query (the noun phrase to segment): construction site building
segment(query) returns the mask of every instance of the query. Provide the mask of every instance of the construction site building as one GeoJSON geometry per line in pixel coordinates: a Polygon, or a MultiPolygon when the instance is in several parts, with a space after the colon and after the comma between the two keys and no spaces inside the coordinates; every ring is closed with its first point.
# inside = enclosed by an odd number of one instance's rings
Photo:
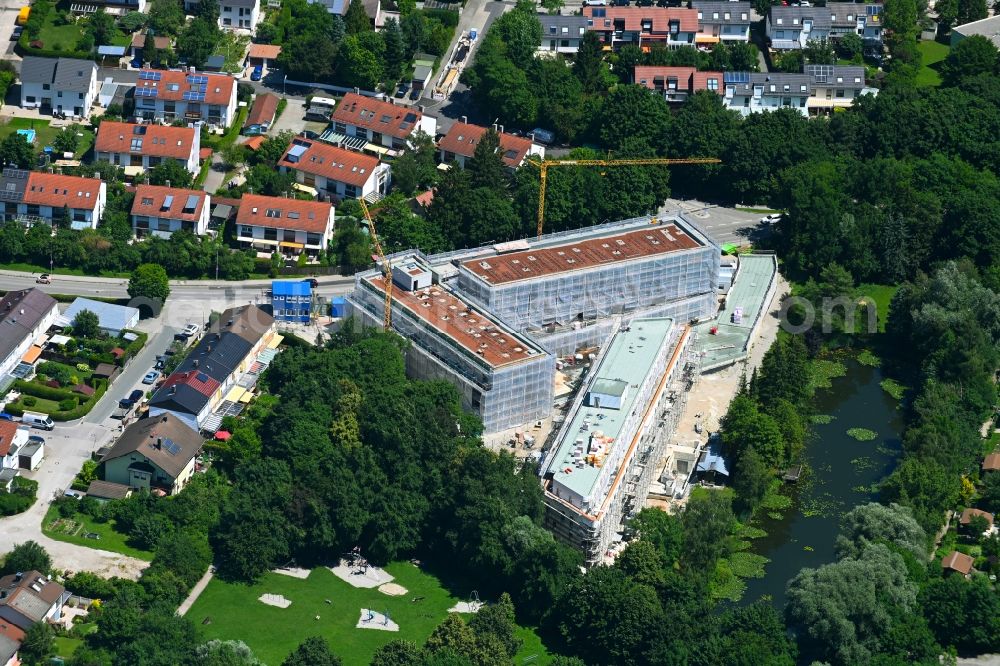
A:
{"type": "MultiPolygon", "coordinates": [[[[441,284],[437,276],[418,252],[389,257],[393,267],[392,310],[392,329],[411,343],[405,357],[408,375],[418,379],[443,379],[457,386],[464,407],[480,416],[487,434],[522,425],[548,416],[552,408],[554,387],[554,357],[528,338],[519,334],[485,311],[474,306],[441,284]]],[[[385,305],[385,277],[376,269],[357,274],[354,293],[349,299],[354,315],[366,326],[382,326],[385,305]]]]}
{"type": "Polygon", "coordinates": [[[693,336],[690,327],[668,318],[636,318],[615,332],[593,362],[586,384],[581,388],[540,467],[546,508],[545,525],[561,540],[583,551],[588,567],[603,562],[613,543],[620,540],[624,522],[642,508],[657,466],[662,459],[693,376],[688,347],[693,336]]]}
{"type": "Polygon", "coordinates": [[[679,213],[660,218],[644,217],[600,225],[594,227],[431,257],[432,263],[449,263],[460,293],[555,354],[570,353],[579,348],[603,343],[617,321],[641,317],[669,317],[681,323],[713,316],[716,306],[721,251],[718,245],[689,218],[679,213]]]}

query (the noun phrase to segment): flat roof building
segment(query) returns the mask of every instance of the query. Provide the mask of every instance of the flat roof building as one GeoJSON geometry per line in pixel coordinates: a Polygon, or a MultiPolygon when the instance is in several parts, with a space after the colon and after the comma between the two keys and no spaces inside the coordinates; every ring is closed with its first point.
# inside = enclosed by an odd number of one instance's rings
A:
{"type": "Polygon", "coordinates": [[[624,520],[643,507],[657,461],[662,460],[674,420],[665,414],[673,411],[674,395],[671,384],[681,377],[685,365],[684,354],[691,336],[689,327],[679,325],[669,318],[641,318],[616,331],[593,364],[585,385],[579,392],[551,446],[541,468],[546,509],[545,523],[558,538],[582,551],[588,566],[602,563],[612,543],[619,539],[624,520]]]}
{"type": "MultiPolygon", "coordinates": [[[[488,434],[547,417],[553,404],[554,358],[539,346],[440,284],[421,255],[414,253],[390,258],[394,268],[392,298],[392,324],[395,331],[410,341],[411,346],[407,353],[407,370],[411,376],[423,379],[435,378],[448,380],[458,388],[464,407],[480,416],[488,434]]],[[[363,324],[377,326],[383,322],[385,279],[379,269],[358,273],[351,304],[363,324]]]]}
{"type": "Polygon", "coordinates": [[[71,325],[78,314],[84,310],[88,310],[98,316],[100,329],[108,334],[116,336],[121,334],[123,330],[135,328],[138,324],[140,317],[139,309],[132,307],[113,304],[78,296],[58,319],[57,322],[66,325],[71,325]]]}
{"type": "Polygon", "coordinates": [[[610,332],[612,317],[668,317],[685,322],[710,316],[715,311],[717,283],[721,253],[719,246],[683,215],[658,218],[645,217],[434,257],[432,261],[449,264],[457,275],[458,291],[517,330],[526,333],[553,353],[564,353],[602,342],[610,332]]]}

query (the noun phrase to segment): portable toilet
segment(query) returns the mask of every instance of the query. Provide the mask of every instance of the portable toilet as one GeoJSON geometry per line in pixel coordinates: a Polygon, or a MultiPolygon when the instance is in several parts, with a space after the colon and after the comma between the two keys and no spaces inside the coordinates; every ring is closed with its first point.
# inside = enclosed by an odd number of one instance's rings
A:
{"type": "Polygon", "coordinates": [[[346,314],[347,302],[344,297],[334,297],[331,301],[331,316],[335,318],[343,318],[346,314]]]}

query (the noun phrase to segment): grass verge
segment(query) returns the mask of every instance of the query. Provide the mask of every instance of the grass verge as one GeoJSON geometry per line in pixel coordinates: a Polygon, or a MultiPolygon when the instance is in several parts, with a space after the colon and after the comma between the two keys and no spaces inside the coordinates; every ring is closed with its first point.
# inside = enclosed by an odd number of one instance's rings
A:
{"type": "Polygon", "coordinates": [[[950,46],[934,41],[922,41],[917,44],[917,50],[922,54],[921,66],[916,75],[915,82],[917,86],[930,87],[938,87],[942,82],[942,78],[939,72],[941,64],[947,57],[950,51],[950,46]]]}

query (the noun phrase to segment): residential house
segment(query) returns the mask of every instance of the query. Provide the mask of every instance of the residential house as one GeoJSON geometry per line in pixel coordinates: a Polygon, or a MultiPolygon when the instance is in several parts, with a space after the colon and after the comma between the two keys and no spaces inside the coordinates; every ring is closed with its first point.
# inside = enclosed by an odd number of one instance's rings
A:
{"type": "Polygon", "coordinates": [[[705,90],[721,96],[724,92],[722,72],[699,71],[693,67],[649,66],[634,66],[633,82],[663,94],[666,100],[671,103],[682,103],[691,95],[698,91],[705,90]]]}
{"type": "Polygon", "coordinates": [[[964,576],[968,576],[973,569],[974,559],[967,554],[957,551],[953,551],[944,557],[941,562],[942,569],[945,573],[956,572],[964,576]]]}
{"type": "Polygon", "coordinates": [[[20,74],[21,82],[21,108],[38,108],[42,113],[63,112],[78,118],[86,118],[98,95],[97,65],[94,61],[66,58],[45,58],[27,55],[22,61],[20,74]]]}
{"type": "Polygon", "coordinates": [[[723,76],[725,91],[723,102],[725,107],[739,112],[744,116],[756,112],[772,111],[781,108],[792,108],[804,116],[808,115],[808,101],[811,94],[812,78],[809,74],[775,73],[725,72],[723,76]]]}
{"type": "Polygon", "coordinates": [[[273,315],[276,321],[295,323],[309,323],[311,319],[312,295],[312,288],[310,282],[305,280],[276,280],[272,282],[271,298],[273,315]]]}
{"type": "Polygon", "coordinates": [[[258,135],[266,133],[269,129],[274,120],[278,105],[279,99],[276,95],[269,93],[265,93],[256,96],[252,106],[242,129],[243,133],[247,135],[258,135]]]}
{"type": "Polygon", "coordinates": [[[583,10],[583,15],[587,20],[587,29],[598,33],[603,43],[615,49],[625,44],[631,44],[642,47],[657,45],[675,48],[679,46],[695,44],[695,37],[699,31],[697,10],[688,8],[668,7],[586,6],[583,10]]]}
{"type": "Polygon", "coordinates": [[[986,521],[987,527],[983,534],[988,534],[994,530],[994,514],[980,509],[972,508],[966,508],[961,515],[959,521],[959,526],[967,530],[970,528],[971,523],[974,518],[981,518],[986,521]]]}
{"type": "MultiPolygon", "coordinates": [[[[218,26],[224,29],[251,32],[255,31],[261,17],[260,0],[220,0],[218,4],[219,11],[218,26]]],[[[185,0],[185,13],[193,14],[197,11],[198,0],[185,0]]]]}
{"type": "Polygon", "coordinates": [[[8,291],[0,300],[0,383],[19,364],[24,356],[40,339],[53,324],[58,314],[57,301],[37,288],[8,291]]]}
{"type": "Polygon", "coordinates": [[[0,420],[0,469],[19,469],[19,453],[28,441],[29,433],[28,428],[20,428],[16,422],[7,420],[0,420]]]}
{"type": "Polygon", "coordinates": [[[994,452],[985,456],[982,466],[982,470],[984,473],[989,472],[995,472],[1000,471],[1000,452],[994,452]]]}
{"type": "Polygon", "coordinates": [[[861,95],[865,89],[865,68],[861,66],[815,65],[810,64],[804,66],[804,73],[811,77],[811,90],[810,97],[807,103],[810,113],[829,113],[833,109],[850,107],[855,99],[861,95]]]}
{"type": "Polygon", "coordinates": [[[542,27],[542,37],[539,51],[545,53],[556,53],[575,54],[578,50],[588,25],[588,20],[585,16],[573,15],[560,15],[538,14],[537,18],[542,27]]]}
{"type": "Polygon", "coordinates": [[[826,8],[776,5],[771,7],[767,17],[766,34],[771,42],[771,48],[775,50],[792,50],[804,48],[808,41],[815,40],[829,39],[831,27],[831,13],[826,8]]]}
{"type": "MultiPolygon", "coordinates": [[[[455,161],[464,169],[466,161],[472,158],[478,144],[487,128],[467,123],[463,117],[462,121],[454,123],[446,135],[438,141],[438,153],[439,161],[446,164],[455,161]]],[[[503,132],[501,127],[498,132],[502,161],[506,167],[513,170],[522,165],[528,155],[544,159],[544,148],[536,144],[530,139],[503,132]]],[[[498,130],[497,126],[493,126],[494,131],[498,130]]]]}
{"type": "Polygon", "coordinates": [[[51,225],[55,222],[64,223],[63,214],[69,215],[69,226],[74,229],[96,228],[106,206],[106,184],[98,179],[5,168],[0,174],[0,189],[5,193],[0,210],[4,221],[16,220],[30,226],[39,222],[51,225]]]}
{"type": "Polygon", "coordinates": [[[192,174],[199,173],[200,133],[199,124],[182,127],[154,124],[140,124],[105,121],[100,124],[95,143],[95,158],[126,167],[126,174],[131,169],[138,173],[156,166],[165,161],[176,161],[192,174]]]}
{"type": "Polygon", "coordinates": [[[244,246],[266,251],[277,251],[283,254],[296,255],[303,253],[313,256],[326,249],[332,237],[334,227],[335,209],[330,203],[249,194],[243,196],[236,220],[236,239],[244,246]]]}
{"type": "MultiPolygon", "coordinates": [[[[377,30],[382,28],[384,24],[385,14],[382,10],[380,0],[362,0],[364,8],[372,23],[372,27],[377,30]]],[[[329,13],[344,16],[352,0],[308,0],[309,4],[320,4],[324,6],[329,13]]],[[[399,19],[398,13],[394,16],[399,19]]]]}
{"type": "Polygon", "coordinates": [[[199,236],[207,233],[211,201],[210,195],[203,191],[144,184],[140,184],[136,191],[131,212],[131,219],[134,232],[137,237],[155,236],[166,238],[176,231],[187,231],[199,236]]]}
{"type": "Polygon", "coordinates": [[[294,174],[297,182],[307,187],[314,188],[322,197],[339,200],[357,198],[375,199],[387,193],[391,179],[391,170],[388,164],[373,156],[348,150],[317,141],[295,138],[278,163],[281,172],[294,174]]]}
{"type": "Polygon", "coordinates": [[[691,7],[697,10],[699,31],[695,37],[695,42],[698,46],[711,48],[715,44],[721,42],[749,42],[751,15],[751,3],[747,1],[703,0],[692,0],[691,7]]]}
{"type": "MultiPolygon", "coordinates": [[[[863,39],[866,51],[881,54],[882,46],[882,16],[884,12],[884,5],[877,3],[827,2],[825,9],[830,16],[830,38],[837,41],[843,34],[854,33],[860,35],[863,39]]],[[[814,8],[820,11],[824,8],[814,8]]]]}
{"type": "Polygon", "coordinates": [[[140,317],[140,312],[138,308],[99,301],[83,297],[77,297],[57,319],[58,324],[67,326],[72,324],[78,314],[86,309],[98,316],[98,327],[106,334],[117,337],[125,331],[134,330],[138,325],[140,317]]]}
{"type": "Polygon", "coordinates": [[[5,621],[25,631],[38,622],[49,621],[58,621],[62,616],[62,608],[71,595],[64,587],[36,570],[11,574],[0,578],[0,622],[5,621]]]}
{"type": "Polygon", "coordinates": [[[353,138],[362,140],[356,144],[348,141],[346,145],[350,148],[364,150],[368,152],[397,154],[408,147],[410,138],[415,131],[420,130],[432,137],[437,133],[437,118],[425,115],[420,107],[415,108],[396,105],[389,101],[375,99],[363,96],[357,93],[347,93],[333,112],[331,119],[334,124],[334,132],[348,139],[353,138]]]}
{"type": "Polygon", "coordinates": [[[237,111],[237,82],[232,76],[220,74],[190,73],[185,71],[144,69],[139,72],[134,91],[136,117],[170,123],[177,119],[193,122],[202,121],[228,128],[235,119],[237,111]]]}
{"type": "Polygon", "coordinates": [[[115,483],[97,479],[91,482],[88,487],[86,495],[100,502],[105,502],[116,499],[126,499],[132,495],[132,488],[126,484],[115,483]]]}
{"type": "Polygon", "coordinates": [[[253,304],[227,309],[202,337],[180,365],[163,383],[149,401],[149,415],[153,417],[171,414],[196,432],[204,428],[214,431],[222,417],[212,413],[225,401],[237,402],[245,393],[245,374],[260,371],[258,356],[268,348],[276,346],[280,339],[274,332],[274,318],[253,304]]]}
{"type": "Polygon", "coordinates": [[[164,413],[142,419],[128,426],[115,442],[110,451],[103,456],[100,462],[101,477],[106,482],[123,485],[133,489],[160,490],[170,496],[179,493],[194,475],[196,458],[201,450],[205,440],[185,422],[169,413],[164,413]]]}
{"type": "MultiPolygon", "coordinates": [[[[142,61],[150,62],[153,58],[155,54],[144,52],[147,31],[141,31],[134,34],[130,46],[130,54],[133,59],[139,58],[142,61]]],[[[172,40],[169,36],[163,35],[154,35],[153,40],[154,49],[164,51],[171,48],[173,44],[172,40]]]]}

